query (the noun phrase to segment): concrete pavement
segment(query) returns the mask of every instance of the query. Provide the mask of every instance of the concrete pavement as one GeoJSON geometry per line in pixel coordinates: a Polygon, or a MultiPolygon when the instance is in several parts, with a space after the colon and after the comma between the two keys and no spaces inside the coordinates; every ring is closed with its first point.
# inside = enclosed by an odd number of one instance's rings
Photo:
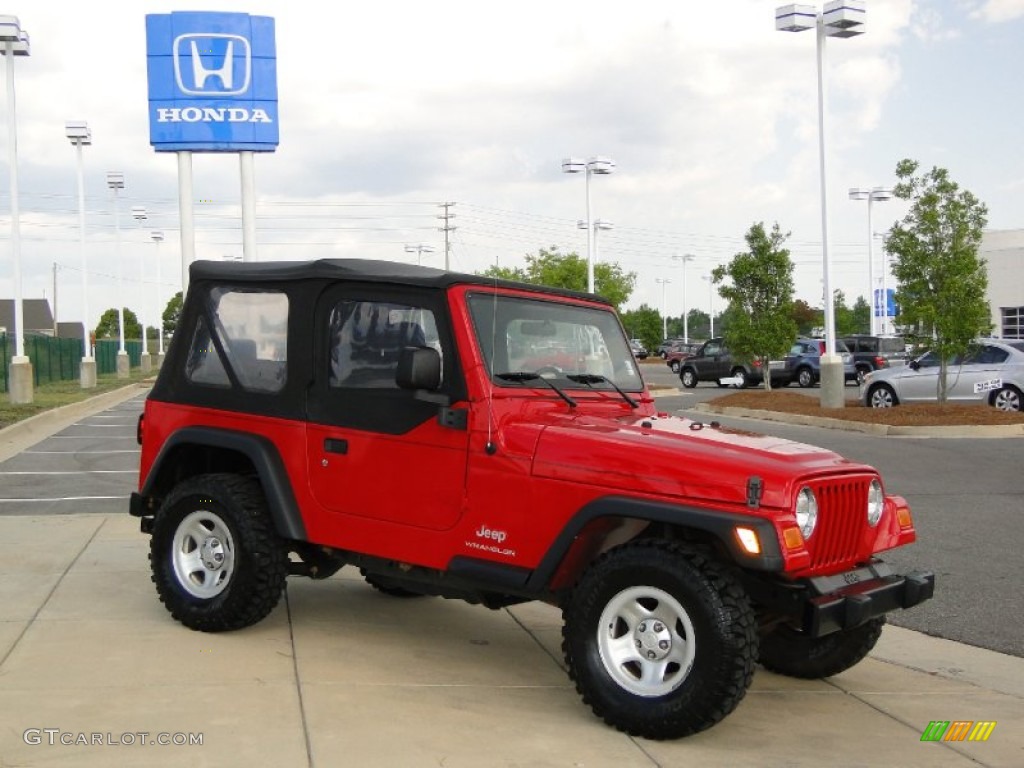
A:
{"type": "Polygon", "coordinates": [[[323,582],[290,578],[286,600],[262,623],[243,631],[214,635],[192,632],[173,621],[156,598],[147,563],[148,537],[139,534],[137,521],[115,505],[108,514],[0,515],[0,766],[179,766],[616,766],[1024,766],[1024,660],[888,626],[872,656],[852,670],[824,681],[796,681],[758,669],[750,692],[734,713],[710,731],[671,743],[630,738],[602,724],[580,701],[561,664],[559,611],[537,603],[496,611],[437,598],[395,599],[374,591],[350,568],[323,582]],[[986,742],[921,742],[922,733],[932,721],[987,721],[997,723],[986,742]]]}

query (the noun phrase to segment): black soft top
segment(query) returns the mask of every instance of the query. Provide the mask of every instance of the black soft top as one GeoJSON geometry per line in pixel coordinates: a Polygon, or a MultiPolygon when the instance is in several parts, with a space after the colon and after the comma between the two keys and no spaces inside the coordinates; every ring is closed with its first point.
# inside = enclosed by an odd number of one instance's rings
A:
{"type": "Polygon", "coordinates": [[[391,261],[360,259],[322,259],[313,261],[234,262],[228,261],[195,261],[190,266],[190,281],[210,280],[217,281],[274,282],[315,279],[392,284],[445,289],[451,286],[468,284],[486,287],[499,287],[519,289],[610,304],[605,298],[588,293],[467,274],[391,261]]]}

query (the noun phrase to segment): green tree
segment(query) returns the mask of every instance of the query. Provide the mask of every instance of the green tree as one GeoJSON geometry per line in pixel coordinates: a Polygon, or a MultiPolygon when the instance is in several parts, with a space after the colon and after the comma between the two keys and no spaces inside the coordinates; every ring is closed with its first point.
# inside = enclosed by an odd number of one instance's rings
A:
{"type": "Polygon", "coordinates": [[[662,320],[660,313],[646,304],[642,304],[638,309],[623,311],[620,316],[622,323],[630,338],[639,338],[652,354],[661,340],[662,320]]]}
{"type": "MultiPolygon", "coordinates": [[[[587,261],[575,253],[561,254],[556,245],[548,249],[541,248],[537,254],[526,254],[526,268],[501,267],[491,266],[480,275],[584,292],[587,290],[587,261]]],[[[616,263],[597,262],[594,266],[595,293],[612,303],[617,310],[627,302],[635,287],[636,273],[626,272],[616,263]]]]}
{"type": "MultiPolygon", "coordinates": [[[[110,308],[103,313],[95,330],[95,339],[120,339],[120,332],[118,310],[114,308],[110,308]]],[[[142,328],[135,314],[129,308],[124,308],[125,339],[142,339],[142,328]]]]}
{"type": "Polygon", "coordinates": [[[892,269],[897,281],[896,298],[899,308],[898,324],[919,328],[931,336],[930,346],[939,355],[940,365],[937,387],[938,401],[945,402],[947,394],[947,359],[965,353],[973,339],[991,331],[990,310],[986,300],[987,276],[985,261],[978,256],[983,229],[987,222],[987,207],[972,194],[951,180],[946,169],[934,167],[928,172],[917,176],[918,162],[906,158],[897,164],[896,174],[899,180],[894,190],[895,197],[912,202],[910,209],[902,221],[893,225],[886,241],[887,251],[896,256],[892,269]]]}
{"type": "Polygon", "coordinates": [[[782,233],[776,222],[770,233],[766,232],[763,222],[757,222],[745,235],[749,251],[737,253],[728,265],[716,267],[712,272],[714,283],[719,286],[719,294],[730,303],[729,321],[724,333],[726,344],[736,356],[760,360],[766,389],[770,390],[769,360],[785,355],[798,331],[793,318],[793,265],[784,243],[789,235],[782,233]]]}
{"type": "Polygon", "coordinates": [[[845,294],[837,288],[833,293],[834,320],[837,337],[848,336],[866,330],[866,325],[862,326],[860,314],[864,314],[867,308],[863,298],[858,296],[858,301],[852,309],[847,306],[845,294]],[[863,308],[858,310],[859,304],[863,304],[863,308]]]}
{"type": "Polygon", "coordinates": [[[162,319],[164,332],[170,334],[174,333],[180,318],[183,304],[183,294],[179,291],[169,300],[162,314],[162,319]]]}
{"type": "Polygon", "coordinates": [[[811,335],[813,328],[823,326],[822,314],[822,310],[812,307],[801,299],[796,299],[793,304],[792,318],[798,329],[798,334],[807,336],[811,335]]]}

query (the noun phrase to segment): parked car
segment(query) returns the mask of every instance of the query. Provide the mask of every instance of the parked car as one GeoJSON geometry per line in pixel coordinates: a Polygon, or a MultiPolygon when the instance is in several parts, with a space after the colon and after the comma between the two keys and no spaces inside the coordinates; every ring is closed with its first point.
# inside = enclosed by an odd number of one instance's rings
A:
{"type": "MultiPolygon", "coordinates": [[[[798,338],[785,358],[785,364],[790,384],[795,382],[802,388],[810,387],[820,381],[820,359],[825,353],[826,344],[824,339],[810,338],[798,338]]],[[[843,360],[845,382],[856,382],[858,378],[852,355],[843,340],[836,339],[836,350],[843,360]]]]}
{"type": "Polygon", "coordinates": [[[667,359],[668,354],[676,349],[678,345],[684,344],[684,339],[676,337],[663,339],[662,341],[655,350],[655,354],[659,356],[663,359],[667,359]]]}
{"type": "MultiPolygon", "coordinates": [[[[739,383],[735,385],[741,387],[755,386],[763,382],[763,372],[758,361],[736,360],[726,346],[723,338],[713,338],[701,345],[695,353],[682,361],[679,376],[684,387],[692,388],[702,381],[714,382],[721,386],[727,386],[722,383],[722,379],[732,379],[739,383]]],[[[785,369],[785,361],[770,361],[770,375],[773,386],[784,386],[789,383],[789,374],[785,369]]]]}
{"type": "MultiPolygon", "coordinates": [[[[1021,411],[1024,388],[1024,341],[999,341],[986,339],[977,341],[966,354],[949,361],[947,372],[947,401],[953,403],[968,403],[987,404],[1004,411],[1021,411]]],[[[864,405],[876,408],[892,407],[901,403],[937,401],[938,394],[939,356],[930,350],[903,366],[885,368],[867,374],[861,386],[860,398],[864,405]]]]}
{"type": "Polygon", "coordinates": [[[650,354],[647,349],[639,339],[629,339],[629,345],[631,350],[636,358],[640,360],[646,359],[650,354]]]}
{"type": "Polygon", "coordinates": [[[678,374],[681,368],[682,360],[691,356],[701,347],[700,343],[694,342],[686,343],[680,342],[672,346],[674,347],[668,354],[666,358],[666,363],[672,372],[678,374]]]}
{"type": "Polygon", "coordinates": [[[857,334],[841,338],[853,355],[853,361],[857,374],[857,382],[862,382],[865,375],[872,371],[894,366],[901,366],[906,363],[908,352],[906,341],[903,337],[870,335],[857,334]]]}

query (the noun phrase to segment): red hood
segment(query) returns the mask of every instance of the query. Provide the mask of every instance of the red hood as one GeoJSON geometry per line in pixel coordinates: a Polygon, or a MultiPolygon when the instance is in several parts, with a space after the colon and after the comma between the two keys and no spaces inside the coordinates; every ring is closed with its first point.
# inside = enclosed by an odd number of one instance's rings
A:
{"type": "Polygon", "coordinates": [[[814,476],[873,471],[870,467],[849,461],[834,452],[793,441],[671,416],[606,418],[591,414],[552,416],[551,422],[543,431],[537,444],[532,473],[537,476],[604,487],[610,490],[746,505],[747,478],[758,475],[763,482],[762,506],[783,508],[791,503],[791,485],[814,476]]]}

